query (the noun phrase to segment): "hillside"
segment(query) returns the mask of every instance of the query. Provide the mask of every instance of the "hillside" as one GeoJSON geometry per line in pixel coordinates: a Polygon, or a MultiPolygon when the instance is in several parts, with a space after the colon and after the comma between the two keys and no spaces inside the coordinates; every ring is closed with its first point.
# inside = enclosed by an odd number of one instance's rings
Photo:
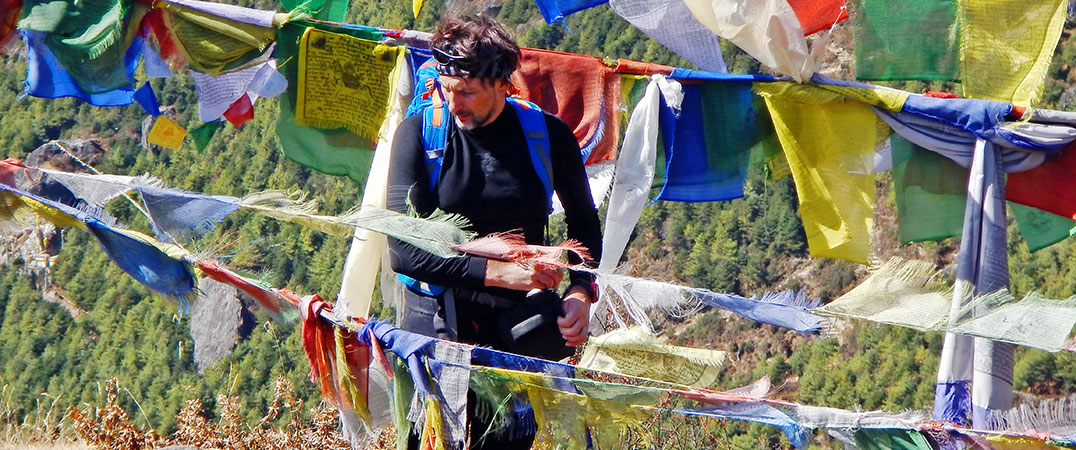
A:
{"type": "MultiPolygon", "coordinates": [[[[192,357],[191,316],[183,306],[154,296],[111,263],[88,233],[72,230],[62,233],[63,247],[42,271],[31,258],[12,256],[0,265],[0,421],[8,427],[40,419],[42,412],[101,403],[102,384],[114,376],[122,387],[116,402],[132,415],[132,422],[167,437],[177,430],[177,415],[191,398],[219,416],[218,394],[236,395],[243,402],[239,414],[250,423],[258,423],[274,398],[274,379],[283,375],[308,406],[319,398],[300,344],[299,322],[293,317],[272,317],[259,310],[230,355],[200,373],[192,357]]],[[[19,159],[51,141],[97,140],[105,150],[93,164],[103,173],[160,176],[166,186],[211,194],[240,196],[269,188],[310,192],[322,213],[338,214],[358,203],[362,189],[350,180],[316,173],[284,158],[277,149],[275,123],[278,105],[274,99],[258,100],[256,118],[239,129],[227,125],[201,154],[188,145],[178,150],[144,149],[140,142],[144,111],[136,105],[100,109],[69,99],[21,98],[26,56],[15,51],[0,58],[0,149],[19,159]]],[[[788,289],[805,291],[809,297],[831,301],[867,275],[866,268],[849,262],[809,258],[791,178],[771,181],[760,167],[750,171],[745,198],[727,202],[694,204],[657,202],[647,206],[630,243],[628,260],[636,275],[745,295],[788,289]]],[[[898,411],[931,405],[942,335],[860,322],[839,323],[836,338],[807,341],[799,335],[709,310],[684,318],[660,318],[663,335],[676,344],[730,351],[733,356],[719,380],[721,387],[736,387],[768,374],[785,399],[816,405],[898,411]]],[[[412,18],[408,1],[353,0],[348,22],[428,31],[445,10],[486,10],[514,28],[521,45],[682,66],[690,65],[618,18],[607,6],[571,15],[566,27],[544,24],[532,0],[428,1],[419,20],[412,18]]],[[[229,217],[193,251],[209,254],[270,284],[331,299],[337,294],[348,241],[243,211],[229,217]]],[[[1057,299],[1076,295],[1076,241],[1070,239],[1031,255],[1011,224],[1009,246],[1012,290],[1018,295],[1035,290],[1057,299]]],[[[952,271],[959,242],[952,240],[903,246],[897,242],[895,202],[887,175],[876,182],[875,249],[871,259],[880,263],[895,255],[934,262],[941,269],[952,271]]],[[[1016,384],[1025,399],[1076,393],[1076,355],[1018,349],[1016,384]]],[[[655,447],[685,448],[716,443],[733,448],[789,445],[775,428],[668,417],[669,426],[693,426],[672,440],[655,442],[655,447]]],[[[1052,66],[1042,107],[1067,109],[1076,96],[1076,46],[1071,41],[1071,19],[1052,66]]],[[[161,103],[172,108],[168,116],[181,125],[197,124],[197,99],[189,73],[151,81],[161,103]]],[[[837,26],[824,73],[847,78],[852,64],[849,24],[837,26]]],[[[129,227],[149,232],[148,223],[128,204],[116,200],[108,211],[129,227]]],[[[758,72],[758,63],[726,42],[723,48],[730,72],[758,72]]],[[[919,93],[928,87],[920,82],[893,85],[919,93]]],[[[375,314],[383,317],[392,313],[386,305],[375,305],[375,314]]],[[[276,4],[258,2],[259,7],[280,9],[276,4]]],[[[239,0],[239,5],[254,6],[254,0],[239,0]]],[[[13,238],[25,244],[32,236],[13,238]]]]}

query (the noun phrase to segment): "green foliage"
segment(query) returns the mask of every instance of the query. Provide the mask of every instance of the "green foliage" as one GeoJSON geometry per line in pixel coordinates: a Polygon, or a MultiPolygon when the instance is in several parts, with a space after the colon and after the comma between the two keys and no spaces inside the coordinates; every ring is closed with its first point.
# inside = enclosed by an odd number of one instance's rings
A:
{"type": "MultiPolygon", "coordinates": [[[[299,323],[259,316],[257,328],[228,357],[199,375],[194,367],[188,319],[178,316],[176,303],[152,295],[111,263],[88,233],[67,229],[64,249],[50,269],[51,279],[84,314],[75,319],[61,306],[43,301],[30,280],[17,275],[18,263],[0,267],[0,380],[9,387],[17,417],[30,411],[45,392],[56,398],[59,409],[96,400],[100,382],[114,376],[129,390],[119,401],[163,434],[174,430],[176,413],[185,400],[197,397],[211,410],[218,392],[241,396],[247,421],[256,421],[271,397],[273,378],[284,373],[308,404],[318,398],[301,345],[299,323]]],[[[311,194],[325,214],[341,213],[358,203],[362,188],[346,179],[318,174],[284,158],[277,149],[274,125],[279,105],[272,99],[258,100],[255,119],[239,129],[227,125],[200,155],[189,143],[178,150],[141,148],[139,140],[144,112],[137,106],[99,109],[72,99],[19,98],[26,61],[15,52],[0,57],[0,146],[18,158],[50,140],[98,137],[108,149],[98,168],[105,173],[158,175],[167,186],[212,194],[240,196],[267,189],[302,190],[311,194]]],[[[770,181],[760,168],[751,169],[742,199],[718,203],[691,204],[656,202],[645,207],[628,251],[636,273],[712,290],[746,294],[810,285],[819,298],[830,299],[846,291],[861,273],[848,262],[808,259],[792,179],[770,181]],[[818,279],[802,280],[792,275],[807,267],[818,279]]],[[[849,324],[836,339],[809,340],[710,310],[693,317],[677,331],[677,344],[728,350],[734,357],[719,383],[730,388],[768,375],[793,401],[844,408],[922,409],[931,403],[941,335],[862,323],[849,324]]],[[[336,297],[349,241],[241,211],[225,219],[217,230],[190,248],[298,293],[317,293],[328,300],[336,297]]],[[[605,57],[634,59],[684,67],[692,66],[617,17],[608,6],[593,8],[568,17],[566,26],[542,22],[533,0],[507,0],[503,2],[452,2],[458,11],[493,13],[516,33],[521,45],[605,57]]],[[[1009,248],[1012,289],[1018,296],[1035,289],[1054,299],[1072,296],[1076,285],[1075,242],[1067,241],[1036,253],[1028,253],[1014,229],[1010,230],[1009,248]]],[[[1017,352],[1016,387],[1037,395],[1067,393],[1076,388],[1076,357],[1033,351],[1017,352]]],[[[407,1],[355,0],[347,17],[350,23],[431,31],[447,9],[444,1],[430,0],[416,20],[407,1]]],[[[734,448],[788,447],[787,441],[771,427],[713,420],[700,426],[705,432],[699,440],[716,439],[734,448]]],[[[189,129],[197,126],[197,99],[189,73],[150,81],[169,117],[189,129]]],[[[1055,56],[1042,105],[1063,109],[1071,104],[1076,45],[1060,45],[1055,56]]],[[[724,56],[731,73],[758,73],[759,62],[723,41],[724,56]]],[[[115,200],[108,208],[126,226],[148,232],[148,222],[129,204],[115,200]]],[[[940,260],[954,249],[954,243],[925,243],[918,248],[922,258],[940,260]]],[[[955,90],[950,83],[890,83],[907,91],[955,90]]],[[[276,3],[242,0],[244,7],[277,8],[276,3]]],[[[552,222],[551,233],[563,236],[564,223],[552,222]]],[[[389,307],[374,305],[375,314],[386,316],[389,307]]]]}

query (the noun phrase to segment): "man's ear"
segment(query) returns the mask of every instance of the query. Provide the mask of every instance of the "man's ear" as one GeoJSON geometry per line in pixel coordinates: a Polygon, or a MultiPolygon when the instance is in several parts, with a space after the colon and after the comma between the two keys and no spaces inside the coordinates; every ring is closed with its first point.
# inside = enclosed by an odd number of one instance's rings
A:
{"type": "Polygon", "coordinates": [[[493,80],[494,87],[498,94],[501,94],[505,96],[511,95],[513,93],[514,87],[510,81],[498,78],[493,80]]]}

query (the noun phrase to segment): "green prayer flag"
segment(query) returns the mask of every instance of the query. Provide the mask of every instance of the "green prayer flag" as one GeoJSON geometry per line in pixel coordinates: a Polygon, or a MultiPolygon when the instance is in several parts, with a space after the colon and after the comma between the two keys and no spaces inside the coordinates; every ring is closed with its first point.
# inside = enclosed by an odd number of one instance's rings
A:
{"type": "Polygon", "coordinates": [[[224,121],[218,120],[203,124],[193,129],[189,133],[191,136],[198,153],[203,153],[205,149],[216,132],[224,126],[224,121]]]}
{"type": "Polygon", "coordinates": [[[855,434],[854,438],[856,446],[863,450],[930,450],[933,448],[927,439],[920,432],[913,430],[891,429],[860,429],[855,434]]]}
{"type": "Polygon", "coordinates": [[[903,243],[938,240],[961,235],[962,231],[966,199],[968,171],[946,157],[913,144],[897,134],[890,136],[893,165],[892,169],[898,216],[899,240],[903,243]]]}
{"type": "MultiPolygon", "coordinates": [[[[31,0],[24,0],[22,11],[22,17],[18,23],[18,27],[24,30],[54,33],[63,21],[67,14],[69,9],[75,7],[74,3],[64,0],[39,1],[31,0]]],[[[83,7],[97,6],[97,2],[93,4],[82,4],[83,7]]]]}
{"type": "Polygon", "coordinates": [[[348,0],[281,0],[281,3],[285,10],[291,12],[293,17],[306,17],[314,19],[335,22],[344,22],[348,7],[348,0]]]}
{"type": "Polygon", "coordinates": [[[1050,246],[1076,234],[1076,221],[1069,218],[1028,206],[1009,201],[1009,207],[1019,226],[1019,230],[1030,252],[1034,252],[1050,246]]]}
{"type": "Polygon", "coordinates": [[[956,0],[858,0],[853,28],[856,62],[856,77],[860,80],[923,80],[960,81],[960,28],[956,20],[957,4],[956,0]]]}
{"type": "Polygon", "coordinates": [[[791,174],[791,172],[774,128],[772,119],[762,97],[753,95],[753,109],[756,115],[756,122],[758,126],[758,140],[752,147],[750,151],[750,166],[763,166],[767,179],[774,181],[779,180],[791,174]]]}
{"type": "Polygon", "coordinates": [[[175,3],[161,2],[162,7],[168,12],[164,18],[174,39],[177,47],[191,66],[200,72],[216,76],[221,73],[242,69],[264,53],[276,36],[276,30],[229,19],[175,3]]]}
{"type": "Polygon", "coordinates": [[[350,132],[347,128],[329,129],[314,128],[301,125],[296,121],[294,112],[297,98],[299,58],[299,43],[306,29],[312,27],[370,40],[381,40],[382,34],[374,29],[358,29],[300,20],[287,23],[278,30],[276,54],[279,69],[289,82],[286,92],[279,97],[281,108],[276,130],[281,151],[290,159],[300,164],[328,174],[346,176],[361,184],[365,182],[373,156],[374,142],[350,132]]]}
{"type": "Polygon", "coordinates": [[[19,29],[46,33],[45,44],[82,90],[90,94],[103,93],[130,86],[133,81],[128,75],[124,57],[137,32],[142,17],[149,8],[145,5],[135,5],[132,0],[43,1],[27,0],[23,6],[23,16],[19,22],[19,29]]]}

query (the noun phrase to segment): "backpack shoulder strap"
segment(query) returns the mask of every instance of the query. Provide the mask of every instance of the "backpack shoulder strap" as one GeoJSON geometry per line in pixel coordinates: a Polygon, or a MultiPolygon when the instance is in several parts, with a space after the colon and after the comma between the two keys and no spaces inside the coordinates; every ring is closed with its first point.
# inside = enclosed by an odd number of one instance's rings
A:
{"type": "Polygon", "coordinates": [[[427,172],[429,176],[429,187],[431,191],[435,189],[439,180],[449,125],[448,109],[435,78],[428,78],[426,84],[433,84],[427,92],[431,97],[431,104],[422,111],[423,116],[422,135],[426,160],[427,172]]]}
{"type": "Polygon", "coordinates": [[[529,151],[531,161],[546,192],[546,198],[550,202],[546,207],[551,208],[551,201],[553,193],[553,171],[550,150],[550,142],[544,114],[538,106],[528,101],[509,97],[507,102],[514,107],[524,132],[529,151]]]}

